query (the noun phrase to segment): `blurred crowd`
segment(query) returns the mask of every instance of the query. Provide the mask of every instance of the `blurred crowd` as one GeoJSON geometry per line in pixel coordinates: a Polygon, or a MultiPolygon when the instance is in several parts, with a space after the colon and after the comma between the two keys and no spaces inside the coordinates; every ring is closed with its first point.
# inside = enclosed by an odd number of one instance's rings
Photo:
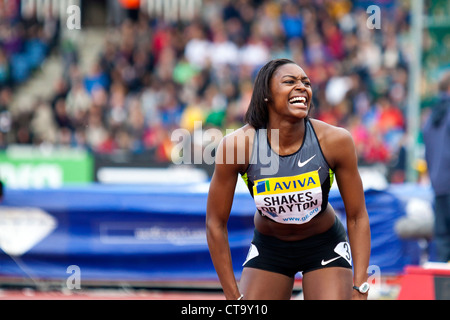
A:
{"type": "MultiPolygon", "coordinates": [[[[409,44],[409,24],[408,9],[402,7],[401,2],[383,11],[380,30],[369,28],[367,22],[369,15],[364,7],[359,7],[349,0],[294,0],[290,1],[238,0],[203,0],[202,9],[191,22],[170,22],[150,17],[142,13],[132,12],[121,22],[108,28],[102,52],[93,67],[86,74],[80,71],[76,48],[68,44],[60,48],[65,71],[56,85],[51,101],[36,101],[32,111],[13,116],[7,130],[3,127],[1,145],[5,148],[9,143],[30,144],[49,143],[83,148],[98,153],[112,153],[121,150],[138,153],[152,150],[156,161],[169,161],[172,146],[171,133],[176,127],[193,131],[195,121],[202,121],[202,130],[212,127],[224,130],[240,127],[250,99],[254,78],[260,67],[270,59],[285,57],[293,60],[301,66],[312,81],[314,100],[313,117],[348,129],[354,137],[361,164],[383,163],[391,169],[390,179],[395,182],[403,181],[404,157],[405,110],[407,102],[407,67],[409,44]]],[[[0,50],[0,108],[4,108],[10,95],[8,84],[2,83],[2,69],[7,59],[3,44],[0,50]]],[[[5,35],[0,31],[0,43],[4,43],[5,35]]]]}

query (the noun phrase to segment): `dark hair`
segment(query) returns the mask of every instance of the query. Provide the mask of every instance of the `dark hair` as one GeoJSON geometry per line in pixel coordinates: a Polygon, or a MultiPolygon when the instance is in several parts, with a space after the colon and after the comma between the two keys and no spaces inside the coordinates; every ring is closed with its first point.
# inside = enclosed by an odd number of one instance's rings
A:
{"type": "Polygon", "coordinates": [[[244,118],[244,121],[257,129],[266,127],[268,120],[268,101],[263,100],[266,99],[271,100],[270,81],[275,71],[281,66],[287,64],[297,64],[290,59],[276,59],[268,62],[260,69],[256,77],[250,103],[244,118]]]}

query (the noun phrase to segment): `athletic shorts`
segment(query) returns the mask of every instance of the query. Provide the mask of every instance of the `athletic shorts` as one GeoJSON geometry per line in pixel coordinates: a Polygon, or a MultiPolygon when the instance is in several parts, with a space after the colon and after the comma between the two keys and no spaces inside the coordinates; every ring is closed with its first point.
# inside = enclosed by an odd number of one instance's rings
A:
{"type": "Polygon", "coordinates": [[[352,268],[350,248],[345,229],[339,219],[336,217],[335,223],[330,229],[323,233],[312,236],[308,238],[296,241],[284,241],[274,237],[262,234],[255,229],[253,239],[246,259],[243,265],[245,267],[255,268],[283,274],[289,277],[294,277],[297,272],[305,273],[311,271],[323,268],[334,267],[352,268]]]}

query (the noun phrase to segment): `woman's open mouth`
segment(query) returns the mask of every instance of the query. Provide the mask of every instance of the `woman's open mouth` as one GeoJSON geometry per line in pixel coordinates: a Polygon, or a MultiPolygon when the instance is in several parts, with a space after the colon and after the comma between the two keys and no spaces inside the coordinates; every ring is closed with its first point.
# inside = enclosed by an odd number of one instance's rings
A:
{"type": "Polygon", "coordinates": [[[302,96],[297,96],[290,99],[289,98],[289,103],[297,106],[306,108],[307,106],[306,101],[307,101],[306,97],[302,96]]]}

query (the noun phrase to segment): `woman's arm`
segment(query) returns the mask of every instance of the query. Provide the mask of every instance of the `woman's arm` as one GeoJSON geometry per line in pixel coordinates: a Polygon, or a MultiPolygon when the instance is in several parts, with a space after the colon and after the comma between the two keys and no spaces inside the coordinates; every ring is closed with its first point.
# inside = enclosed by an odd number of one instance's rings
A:
{"type": "Polygon", "coordinates": [[[215,170],[211,180],[207,203],[206,222],[206,233],[210,254],[224,292],[226,299],[238,299],[240,294],[233,270],[231,254],[228,239],[227,225],[232,205],[238,174],[242,168],[242,165],[237,164],[235,157],[232,157],[232,163],[225,163],[227,153],[233,152],[235,156],[238,149],[234,143],[230,143],[233,136],[224,138],[217,149],[215,170]]]}
{"type": "MultiPolygon", "coordinates": [[[[356,151],[352,138],[348,131],[341,129],[337,129],[336,133],[333,137],[332,149],[334,162],[335,174],[340,193],[344,203],[347,220],[347,226],[354,267],[354,285],[358,286],[367,281],[367,269],[369,265],[370,253],[370,232],[369,219],[365,204],[364,192],[361,179],[359,174],[356,151]]],[[[353,295],[353,299],[363,299],[367,298],[367,294],[363,295],[354,290],[353,295]]]]}

